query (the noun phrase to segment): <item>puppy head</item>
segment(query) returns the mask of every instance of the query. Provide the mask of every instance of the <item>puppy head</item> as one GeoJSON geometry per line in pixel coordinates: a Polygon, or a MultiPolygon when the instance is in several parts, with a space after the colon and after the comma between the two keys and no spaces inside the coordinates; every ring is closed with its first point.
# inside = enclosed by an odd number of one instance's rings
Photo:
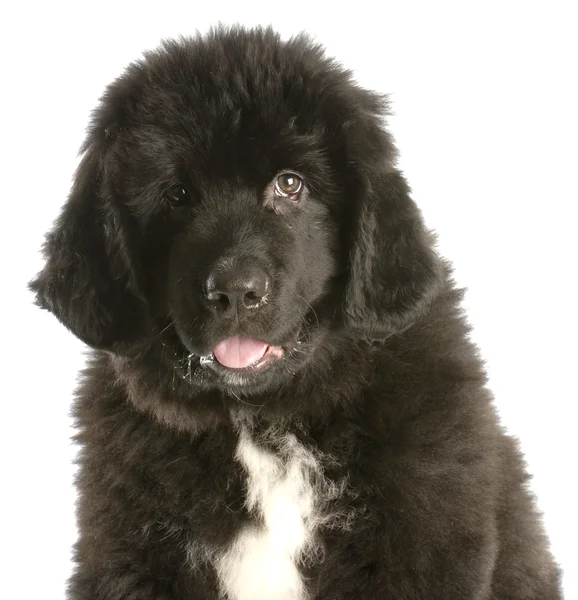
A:
{"type": "Polygon", "coordinates": [[[381,124],[383,101],[356,86],[345,72],[303,36],[284,43],[271,30],[219,30],[204,38],[168,43],[132,66],[107,90],[93,120],[71,195],[45,245],[47,265],[31,285],[41,306],[48,309],[88,345],[123,355],[138,354],[160,355],[161,364],[178,372],[193,385],[248,392],[266,389],[293,376],[335,333],[381,339],[407,326],[426,306],[441,278],[439,262],[402,177],[393,169],[394,149],[381,124]]]}

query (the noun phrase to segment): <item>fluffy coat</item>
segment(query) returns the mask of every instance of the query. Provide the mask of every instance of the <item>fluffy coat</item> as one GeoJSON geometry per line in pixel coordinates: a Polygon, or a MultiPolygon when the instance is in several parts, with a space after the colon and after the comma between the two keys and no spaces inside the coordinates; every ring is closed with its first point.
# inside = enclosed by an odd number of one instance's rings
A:
{"type": "Polygon", "coordinates": [[[272,30],[232,28],[167,43],[131,66],[108,88],[93,118],[71,194],[45,244],[46,267],[31,284],[38,301],[93,350],[74,405],[80,452],[78,521],[80,533],[68,593],[69,600],[349,600],[555,600],[561,598],[559,576],[530,492],[520,451],[498,422],[481,360],[470,339],[449,264],[439,257],[395,161],[395,148],[383,125],[386,100],[355,85],[352,76],[303,35],[284,43],[272,30]],[[204,282],[225,265],[266,273],[269,292],[257,309],[227,316],[208,300],[204,282]],[[232,335],[263,340],[277,352],[265,369],[230,370],[220,366],[211,349],[232,335]],[[275,176],[288,169],[304,179],[300,198],[284,198],[274,191],[275,176]],[[173,206],[165,190],[182,185],[184,202],[173,206]]]}

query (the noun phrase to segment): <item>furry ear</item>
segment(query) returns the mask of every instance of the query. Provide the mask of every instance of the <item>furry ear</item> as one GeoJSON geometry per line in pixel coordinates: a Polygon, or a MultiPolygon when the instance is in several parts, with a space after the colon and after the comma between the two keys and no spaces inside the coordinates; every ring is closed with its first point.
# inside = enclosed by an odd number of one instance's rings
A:
{"type": "Polygon", "coordinates": [[[103,155],[89,142],[85,148],[85,154],[77,170],[70,196],[52,230],[47,236],[43,249],[46,260],[46,266],[28,286],[36,293],[36,303],[41,307],[49,310],[75,335],[91,347],[125,353],[134,348],[143,332],[146,319],[146,305],[137,290],[137,274],[130,253],[121,211],[106,194],[103,184],[103,155]]]}
{"type": "Polygon", "coordinates": [[[433,235],[426,230],[419,210],[409,195],[409,188],[404,178],[397,170],[381,166],[372,173],[367,170],[363,176],[350,257],[350,270],[345,297],[345,317],[347,325],[370,339],[381,339],[404,329],[420,316],[440,289],[443,282],[442,262],[435,252],[433,235]]]}

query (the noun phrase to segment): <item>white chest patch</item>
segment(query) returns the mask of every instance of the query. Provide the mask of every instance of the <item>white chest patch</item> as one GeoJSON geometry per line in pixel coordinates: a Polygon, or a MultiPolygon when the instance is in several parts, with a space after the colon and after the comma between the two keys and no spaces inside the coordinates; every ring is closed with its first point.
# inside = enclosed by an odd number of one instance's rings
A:
{"type": "Polygon", "coordinates": [[[323,518],[318,513],[323,487],[321,469],[314,455],[302,446],[292,434],[284,434],[275,442],[280,444],[280,452],[273,453],[257,445],[247,429],[241,429],[236,457],[246,472],[247,508],[262,524],[249,526],[242,530],[227,551],[216,559],[215,564],[222,589],[228,600],[306,600],[307,596],[297,564],[315,553],[314,533],[316,527],[323,518]]]}

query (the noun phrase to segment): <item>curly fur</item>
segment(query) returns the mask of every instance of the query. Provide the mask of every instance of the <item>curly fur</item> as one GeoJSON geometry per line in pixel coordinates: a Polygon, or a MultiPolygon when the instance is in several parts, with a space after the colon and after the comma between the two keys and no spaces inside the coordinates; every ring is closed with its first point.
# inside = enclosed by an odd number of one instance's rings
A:
{"type": "Polygon", "coordinates": [[[498,423],[481,361],[471,341],[449,265],[438,257],[405,181],[395,165],[396,150],[382,123],[388,106],[384,99],[357,86],[350,75],[303,35],[284,42],[270,30],[232,28],[165,44],[133,64],[108,88],[94,114],[71,194],[45,245],[46,267],[31,284],[39,303],[94,350],[74,404],[80,454],[78,519],[80,534],[67,596],[71,600],[180,600],[259,597],[297,599],[555,600],[561,597],[558,572],[527,485],[528,477],[518,448],[498,423]],[[218,318],[203,303],[200,284],[212,265],[235,260],[255,261],[270,273],[274,287],[266,304],[250,318],[235,321],[218,318]],[[283,359],[259,375],[213,370],[203,359],[220,340],[232,335],[256,337],[278,345],[294,340],[283,359]],[[298,204],[277,202],[269,191],[274,175],[287,167],[305,175],[306,195],[298,204]],[[267,543],[286,542],[285,576],[269,568],[270,547],[259,556],[247,549],[268,534],[267,543]],[[171,210],[163,200],[163,190],[180,181],[191,190],[191,203],[171,210]],[[291,544],[279,533],[278,508],[295,520],[298,537],[291,544]]]}

